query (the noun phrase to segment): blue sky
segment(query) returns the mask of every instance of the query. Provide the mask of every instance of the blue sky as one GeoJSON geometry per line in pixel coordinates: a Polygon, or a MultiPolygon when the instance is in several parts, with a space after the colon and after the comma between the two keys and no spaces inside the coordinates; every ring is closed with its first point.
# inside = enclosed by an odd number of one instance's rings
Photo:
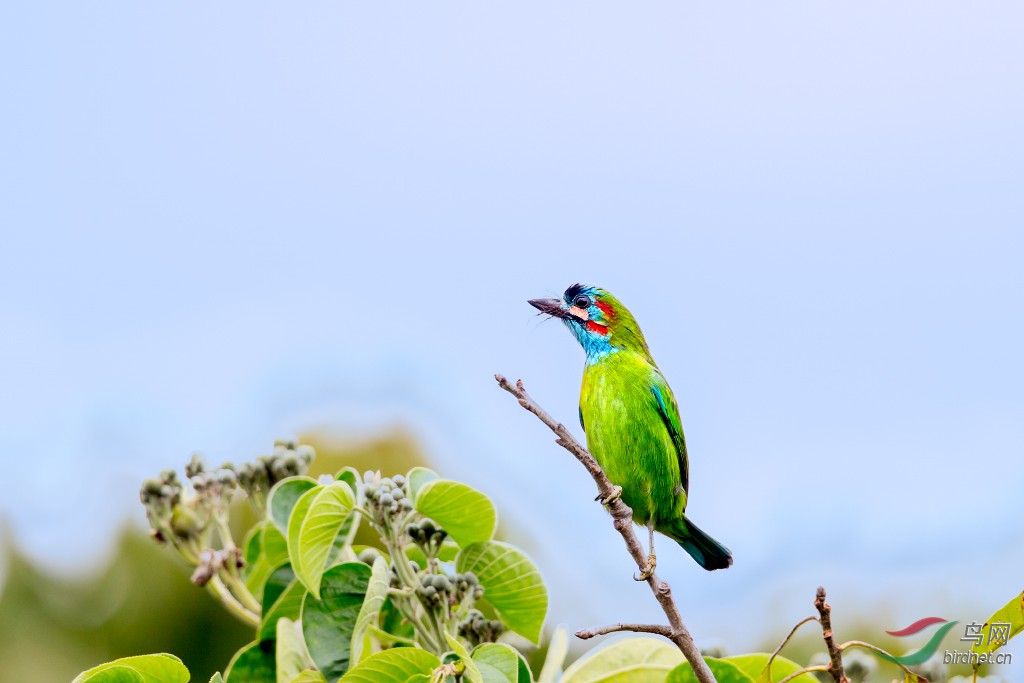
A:
{"type": "Polygon", "coordinates": [[[140,518],[137,481],[198,449],[235,458],[258,453],[276,436],[327,423],[363,435],[403,422],[422,435],[439,467],[488,491],[533,540],[556,599],[552,618],[576,625],[656,616],[654,604],[626,579],[631,569],[580,468],[490,378],[495,371],[522,378],[550,411],[574,425],[582,352],[558,324],[540,324],[524,299],[555,295],[576,280],[605,286],[632,308],[679,400],[691,453],[691,514],[699,524],[734,550],[736,567],[706,576],[680,552],[659,554],[698,638],[743,647],[809,611],[814,587],[823,582],[846,613],[902,626],[926,613],[980,620],[1019,589],[1024,384],[1021,255],[1024,250],[1024,104],[1021,6],[1009,3],[698,4],[540,3],[395,6],[107,3],[101,6],[37,2],[0,8],[0,83],[7,103],[0,115],[0,223],[3,227],[0,363],[1,515],[32,556],[66,570],[94,563],[121,518],[140,518]]]}

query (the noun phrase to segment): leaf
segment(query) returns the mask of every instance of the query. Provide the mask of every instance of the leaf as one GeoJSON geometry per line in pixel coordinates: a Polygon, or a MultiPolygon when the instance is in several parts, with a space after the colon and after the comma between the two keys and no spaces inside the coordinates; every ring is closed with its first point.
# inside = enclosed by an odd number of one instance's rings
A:
{"type": "MultiPolygon", "coordinates": [[[[722,660],[735,665],[748,676],[758,683],[773,683],[779,681],[804,667],[782,656],[776,656],[772,661],[770,676],[766,666],[770,657],[769,653],[752,653],[721,658],[722,660]]],[[[817,679],[812,674],[808,673],[791,680],[797,683],[817,683],[817,679]]]]}
{"type": "Polygon", "coordinates": [[[537,644],[548,607],[548,595],[543,579],[531,560],[521,550],[507,543],[495,541],[488,541],[471,545],[463,549],[456,560],[457,569],[461,574],[471,570],[478,578],[485,590],[484,597],[495,609],[509,628],[537,644]]]}
{"type": "Polygon", "coordinates": [[[258,636],[258,640],[264,640],[276,637],[276,625],[279,619],[284,618],[296,620],[300,618],[303,601],[307,592],[304,587],[297,579],[293,579],[278,595],[275,601],[268,606],[264,602],[264,611],[258,636]]]}
{"type": "Polygon", "coordinates": [[[367,639],[367,628],[376,623],[384,602],[388,596],[389,584],[388,564],[382,557],[378,557],[374,562],[363,602],[356,618],[352,636],[350,654],[350,662],[358,663],[363,658],[365,643],[367,639]]]}
{"type": "Polygon", "coordinates": [[[320,585],[327,559],[337,535],[354,504],[353,492],[345,482],[337,481],[329,485],[311,489],[302,495],[296,503],[288,526],[288,544],[289,556],[296,576],[314,596],[319,597],[320,585]]]}
{"type": "Polygon", "coordinates": [[[421,680],[425,683],[428,677],[441,663],[437,656],[420,649],[408,647],[390,649],[376,654],[364,660],[341,679],[342,683],[408,683],[421,680]]]}
{"type": "Polygon", "coordinates": [[[349,562],[330,568],[323,576],[320,599],[308,592],[303,603],[301,621],[307,647],[317,667],[329,682],[337,681],[350,668],[352,640],[358,614],[361,610],[372,573],[370,567],[360,562],[349,562]]]}
{"type": "Polygon", "coordinates": [[[497,515],[493,504],[487,496],[465,484],[449,480],[437,479],[424,484],[414,500],[416,510],[439,524],[459,545],[464,547],[473,543],[488,541],[493,537],[497,522],[497,515]]]}
{"type": "Polygon", "coordinates": [[[683,656],[675,645],[666,641],[649,638],[636,637],[618,641],[609,646],[600,649],[589,656],[575,662],[565,671],[559,683],[665,683],[667,674],[684,661],[683,656]]]}
{"type": "Polygon", "coordinates": [[[415,467],[406,474],[408,494],[409,498],[415,503],[419,490],[426,484],[431,481],[438,479],[439,477],[436,473],[429,469],[424,467],[415,467]]]}
{"type": "Polygon", "coordinates": [[[313,665],[305,646],[300,625],[288,618],[282,618],[276,621],[276,682],[283,683],[289,681],[313,665]]]}
{"type": "Polygon", "coordinates": [[[224,676],[225,683],[276,683],[276,667],[274,651],[275,646],[274,641],[267,641],[263,643],[255,642],[244,647],[236,653],[229,664],[224,676]]]}
{"type": "Polygon", "coordinates": [[[319,671],[311,670],[305,670],[297,676],[291,679],[288,683],[326,683],[326,679],[321,675],[319,671]]]}
{"type": "MultiPolygon", "coordinates": [[[[746,673],[734,663],[723,659],[705,658],[705,661],[718,683],[754,683],[754,678],[746,673]]],[[[691,665],[685,662],[671,671],[664,683],[697,683],[697,679],[692,670],[691,665]]],[[[773,672],[775,667],[773,661],[773,672]]]]}
{"type": "Polygon", "coordinates": [[[169,654],[161,653],[122,658],[97,666],[79,674],[71,683],[187,683],[191,676],[179,658],[169,654]]]}
{"type": "Polygon", "coordinates": [[[519,683],[520,658],[517,652],[506,644],[488,643],[477,646],[472,655],[472,659],[482,675],[484,683],[519,683]]]}
{"type": "Polygon", "coordinates": [[[268,521],[264,521],[252,529],[245,545],[246,566],[244,570],[245,584],[257,599],[262,601],[265,584],[270,574],[278,567],[288,561],[287,543],[284,537],[274,524],[268,521]]]}
{"type": "Polygon", "coordinates": [[[559,625],[552,636],[548,646],[548,651],[542,668],[536,683],[555,683],[557,679],[568,651],[568,633],[565,626],[559,625]]]}
{"type": "Polygon", "coordinates": [[[344,481],[349,484],[350,487],[354,493],[358,493],[361,480],[360,475],[356,469],[350,466],[348,466],[338,471],[335,476],[336,480],[344,481]]]}
{"type": "MultiPolygon", "coordinates": [[[[1003,646],[1008,640],[1024,630],[1024,593],[1016,596],[991,616],[982,628],[984,640],[972,646],[971,652],[980,654],[993,652],[1003,646]],[[993,626],[1000,630],[1009,630],[1005,640],[992,638],[992,632],[993,626]]],[[[980,661],[978,665],[971,664],[976,671],[980,666],[980,661]]]]}
{"type": "Polygon", "coordinates": [[[452,651],[461,659],[465,667],[463,675],[468,683],[485,683],[485,682],[479,669],[464,646],[456,638],[446,631],[444,634],[447,642],[452,651]]]}
{"type": "Polygon", "coordinates": [[[216,672],[210,680],[209,683],[224,683],[224,679],[223,678],[219,672],[216,672]]]}
{"type": "Polygon", "coordinates": [[[268,495],[267,510],[268,517],[275,524],[282,534],[287,534],[288,524],[293,508],[300,497],[310,489],[319,486],[315,479],[308,477],[295,477],[286,479],[275,484],[268,495]]]}

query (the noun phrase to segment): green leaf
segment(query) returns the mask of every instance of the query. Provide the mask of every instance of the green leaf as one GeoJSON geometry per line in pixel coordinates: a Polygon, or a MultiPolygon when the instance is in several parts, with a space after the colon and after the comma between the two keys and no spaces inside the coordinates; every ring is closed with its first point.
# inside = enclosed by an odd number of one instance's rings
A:
{"type": "MultiPolygon", "coordinates": [[[[745,674],[758,683],[775,683],[803,668],[802,666],[784,657],[776,656],[772,661],[770,676],[766,666],[770,657],[769,653],[753,653],[726,657],[721,660],[734,664],[740,668],[745,674]]],[[[808,673],[792,679],[796,683],[817,683],[817,679],[812,674],[808,673]]]]}
{"type": "Polygon", "coordinates": [[[284,683],[297,676],[313,665],[305,646],[300,625],[288,618],[282,618],[276,621],[276,679],[278,683],[284,683]]]}
{"type": "Polygon", "coordinates": [[[360,562],[351,562],[332,567],[324,574],[319,599],[310,593],[304,599],[302,610],[302,626],[307,647],[317,667],[329,682],[337,681],[350,667],[352,642],[358,616],[362,607],[372,573],[370,567],[360,562]]]}
{"type": "Polygon", "coordinates": [[[336,480],[344,481],[349,484],[350,487],[354,493],[358,493],[361,480],[361,477],[359,473],[355,468],[348,466],[338,471],[335,476],[336,480]]]}
{"type": "Polygon", "coordinates": [[[177,657],[169,654],[161,653],[122,658],[97,666],[79,674],[72,683],[187,683],[190,678],[188,670],[177,657]]]}
{"type": "Polygon", "coordinates": [[[237,652],[229,664],[224,676],[225,683],[276,683],[276,666],[274,653],[275,645],[274,641],[267,640],[263,643],[255,642],[244,647],[237,652]]]}
{"type": "Polygon", "coordinates": [[[565,671],[559,683],[665,683],[667,674],[684,661],[683,655],[675,645],[666,641],[650,638],[637,637],[618,641],[609,646],[600,649],[589,656],[575,662],[565,671]]]}
{"type": "Polygon", "coordinates": [[[218,672],[214,674],[209,683],[224,683],[224,679],[223,678],[219,672],[218,672]]]}
{"type": "Polygon", "coordinates": [[[346,518],[334,539],[326,563],[327,567],[345,561],[353,561],[357,558],[351,546],[360,525],[361,515],[353,510],[346,518]]]}
{"type": "Polygon", "coordinates": [[[374,562],[363,602],[357,615],[351,641],[350,662],[357,663],[363,659],[365,645],[368,639],[367,628],[376,623],[384,602],[388,596],[389,584],[388,564],[382,557],[378,557],[374,562]]]}
{"type": "Polygon", "coordinates": [[[519,683],[520,657],[516,651],[507,645],[495,643],[487,643],[477,647],[472,654],[472,658],[482,675],[484,683],[519,683]]]}
{"type": "Polygon", "coordinates": [[[411,647],[389,649],[374,655],[364,660],[341,679],[342,683],[410,683],[414,681],[426,683],[430,675],[441,663],[437,656],[420,649],[411,647]]]}
{"type": "MultiPolygon", "coordinates": [[[[754,683],[754,679],[734,663],[723,659],[705,658],[705,661],[718,683],[754,683]]],[[[672,670],[664,683],[699,683],[693,672],[690,663],[684,663],[672,670]]],[[[773,672],[775,667],[773,662],[773,672]]]]}
{"type": "Polygon", "coordinates": [[[414,502],[417,511],[430,518],[446,530],[450,537],[463,547],[474,543],[488,541],[493,537],[497,522],[497,515],[493,504],[487,496],[465,484],[449,480],[437,479],[424,484],[418,492],[414,502]]]}
{"type": "Polygon", "coordinates": [[[297,676],[291,679],[288,683],[326,683],[326,680],[319,671],[311,670],[305,670],[297,676]]]}
{"type": "MultiPolygon", "coordinates": [[[[264,602],[264,609],[258,639],[262,641],[276,636],[277,623],[279,619],[284,618],[295,620],[300,618],[303,601],[307,592],[304,587],[297,579],[293,579],[278,594],[273,603],[264,602]]],[[[282,568],[290,574],[290,567],[286,566],[282,568]]]]}
{"type": "Polygon", "coordinates": [[[296,503],[288,526],[288,546],[291,563],[297,577],[314,596],[318,596],[327,558],[333,546],[334,540],[354,505],[353,493],[346,482],[336,481],[329,485],[311,489],[302,495],[296,503]]]}
{"type": "MultiPolygon", "coordinates": [[[[1024,630],[1024,592],[1012,599],[1005,605],[997,611],[987,620],[981,629],[985,639],[971,647],[971,652],[980,654],[993,652],[1003,646],[1008,640],[1024,630]],[[1009,630],[1006,640],[992,638],[992,629],[995,624],[998,630],[1009,630]]],[[[979,669],[980,665],[974,666],[975,670],[979,669]]]]}
{"type": "Polygon", "coordinates": [[[429,482],[440,478],[436,473],[429,469],[424,467],[415,467],[408,472],[406,477],[407,481],[408,497],[415,503],[420,489],[429,482]]]}
{"type": "Polygon", "coordinates": [[[526,554],[514,546],[503,542],[490,541],[471,545],[463,549],[455,563],[460,574],[472,570],[485,589],[484,597],[495,609],[509,628],[535,643],[539,641],[540,634],[547,611],[548,599],[547,591],[541,575],[526,554]]]}
{"type": "Polygon", "coordinates": [[[246,565],[243,571],[246,586],[258,600],[263,600],[262,591],[271,572],[288,560],[287,543],[284,537],[274,524],[269,521],[265,521],[252,528],[245,544],[246,565]]]}
{"type": "Polygon", "coordinates": [[[561,671],[562,665],[568,652],[568,632],[565,626],[559,625],[552,636],[548,646],[548,651],[545,660],[538,678],[537,683],[555,683],[561,671]]]}
{"type": "Polygon", "coordinates": [[[294,477],[277,482],[268,494],[267,513],[270,519],[283,534],[287,534],[289,521],[294,507],[301,496],[313,488],[319,486],[315,479],[308,477],[294,477]]]}
{"type": "Polygon", "coordinates": [[[463,675],[468,683],[485,683],[481,673],[467,650],[458,639],[446,631],[444,634],[447,642],[452,651],[461,659],[465,667],[463,675]]]}

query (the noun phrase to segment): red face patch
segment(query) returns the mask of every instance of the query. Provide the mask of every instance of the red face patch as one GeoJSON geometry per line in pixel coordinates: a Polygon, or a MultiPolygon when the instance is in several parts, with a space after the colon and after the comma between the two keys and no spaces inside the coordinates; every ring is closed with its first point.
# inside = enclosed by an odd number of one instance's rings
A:
{"type": "Polygon", "coordinates": [[[586,322],[587,329],[592,332],[598,333],[603,335],[607,334],[608,328],[606,325],[602,325],[592,320],[586,322]]]}

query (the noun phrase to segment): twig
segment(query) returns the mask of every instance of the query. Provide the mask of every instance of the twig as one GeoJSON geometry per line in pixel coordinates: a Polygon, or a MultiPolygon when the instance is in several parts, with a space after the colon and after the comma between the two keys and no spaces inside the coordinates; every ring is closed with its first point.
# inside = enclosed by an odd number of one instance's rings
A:
{"type": "Polygon", "coordinates": [[[901,667],[904,672],[908,674],[914,673],[906,666],[898,661],[896,657],[882,648],[863,641],[851,640],[837,646],[840,651],[845,652],[848,648],[855,647],[861,647],[875,652],[885,657],[889,660],[901,667]]]}
{"type": "MultiPolygon", "coordinates": [[[[595,481],[601,499],[608,499],[613,492],[613,485],[595,459],[572,435],[563,425],[555,420],[528,395],[520,379],[514,386],[503,375],[494,375],[500,387],[516,397],[523,408],[532,413],[557,435],[556,443],[571,453],[587,470],[595,481]]],[[[714,677],[700,653],[684,623],[679,611],[672,598],[670,586],[652,573],[646,580],[668,619],[669,625],[661,634],[676,644],[690,664],[698,681],[702,683],[716,683],[714,677]]],[[[646,568],[647,556],[633,531],[632,510],[619,498],[615,498],[607,507],[614,521],[613,526],[621,535],[630,554],[641,571],[646,568]]],[[[592,635],[599,635],[603,629],[596,629],[592,635]]]]}
{"type": "Polygon", "coordinates": [[[786,637],[772,653],[769,658],[765,668],[770,678],[771,670],[771,666],[775,658],[792,638],[801,626],[812,621],[818,621],[818,617],[810,616],[800,621],[794,626],[786,637]]]}
{"type": "Polygon", "coordinates": [[[575,632],[575,635],[582,640],[586,640],[601,635],[605,635],[610,633],[626,631],[661,635],[667,638],[671,638],[672,634],[671,628],[667,625],[655,624],[627,624],[619,623],[606,626],[580,630],[575,632]]]}
{"type": "Polygon", "coordinates": [[[833,635],[830,618],[831,607],[825,602],[826,594],[823,586],[818,586],[814,605],[819,612],[824,639],[830,658],[830,663],[827,669],[835,683],[851,683],[846,675],[844,670],[840,648],[836,646],[833,635]]]}
{"type": "Polygon", "coordinates": [[[786,683],[797,678],[798,677],[808,673],[819,671],[825,672],[829,671],[829,667],[826,665],[816,665],[803,668],[788,675],[777,683],[786,683]]]}

